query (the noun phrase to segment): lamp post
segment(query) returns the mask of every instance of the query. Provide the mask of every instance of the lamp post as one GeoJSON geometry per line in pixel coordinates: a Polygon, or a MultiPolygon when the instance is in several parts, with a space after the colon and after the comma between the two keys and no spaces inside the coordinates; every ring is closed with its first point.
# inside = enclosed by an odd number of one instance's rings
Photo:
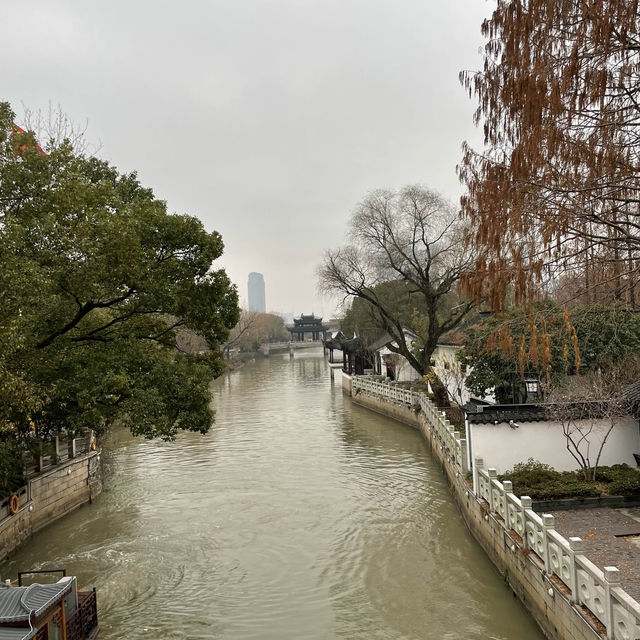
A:
{"type": "Polygon", "coordinates": [[[527,395],[527,401],[536,400],[538,399],[539,391],[539,380],[530,378],[525,380],[525,384],[527,395]]]}

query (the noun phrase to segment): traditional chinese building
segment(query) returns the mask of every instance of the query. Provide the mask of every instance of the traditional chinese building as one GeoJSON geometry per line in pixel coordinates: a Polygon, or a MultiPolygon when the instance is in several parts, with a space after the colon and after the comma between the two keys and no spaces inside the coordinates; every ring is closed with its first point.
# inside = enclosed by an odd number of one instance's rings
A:
{"type": "Polygon", "coordinates": [[[294,325],[286,327],[291,334],[291,340],[294,342],[305,342],[326,340],[328,326],[322,323],[322,317],[315,317],[314,314],[308,315],[302,314],[298,319],[294,318],[294,325]]]}
{"type": "MultiPolygon", "coordinates": [[[[98,627],[95,590],[86,592],[77,590],[75,577],[65,577],[53,584],[34,584],[14,587],[3,584],[0,588],[0,640],[95,640],[98,634],[98,627]]],[[[51,572],[39,571],[24,573],[55,573],[60,571],[56,570],[51,572]]]]}

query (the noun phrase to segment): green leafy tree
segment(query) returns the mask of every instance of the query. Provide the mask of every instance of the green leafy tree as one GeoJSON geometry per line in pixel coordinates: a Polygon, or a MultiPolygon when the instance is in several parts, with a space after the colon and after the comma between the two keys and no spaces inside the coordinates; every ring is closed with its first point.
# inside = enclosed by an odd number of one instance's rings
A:
{"type": "Polygon", "coordinates": [[[471,369],[465,383],[469,390],[482,397],[494,389],[498,402],[516,402],[522,395],[523,381],[526,376],[539,377],[548,389],[561,383],[568,374],[598,371],[606,373],[616,367],[616,363],[640,351],[640,315],[621,308],[592,305],[567,311],[551,300],[535,304],[527,315],[515,310],[496,316],[491,316],[467,331],[462,351],[459,356],[471,369]]]}
{"type": "Polygon", "coordinates": [[[51,146],[42,154],[31,134],[14,132],[14,115],[7,104],[0,104],[0,116],[0,301],[0,429],[19,438],[34,427],[41,438],[61,429],[102,428],[117,420],[127,424],[135,434],[172,439],[181,429],[206,432],[212,420],[208,387],[210,380],[220,374],[224,366],[218,347],[238,319],[237,292],[224,271],[213,266],[222,253],[223,243],[218,232],[207,232],[200,221],[192,216],[167,214],[166,204],[141,185],[134,174],[121,174],[105,161],[76,154],[67,142],[51,146]],[[206,342],[209,352],[189,355],[176,347],[176,333],[185,328],[198,333],[206,342]]]}

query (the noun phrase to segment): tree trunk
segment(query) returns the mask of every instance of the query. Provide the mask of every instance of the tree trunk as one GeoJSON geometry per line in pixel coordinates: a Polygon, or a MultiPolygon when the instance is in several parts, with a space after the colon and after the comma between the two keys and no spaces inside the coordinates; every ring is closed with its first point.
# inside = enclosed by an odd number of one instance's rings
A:
{"type": "Polygon", "coordinates": [[[449,407],[450,405],[449,396],[446,387],[435,373],[434,371],[430,377],[430,382],[434,395],[435,404],[439,407],[449,407]]]}

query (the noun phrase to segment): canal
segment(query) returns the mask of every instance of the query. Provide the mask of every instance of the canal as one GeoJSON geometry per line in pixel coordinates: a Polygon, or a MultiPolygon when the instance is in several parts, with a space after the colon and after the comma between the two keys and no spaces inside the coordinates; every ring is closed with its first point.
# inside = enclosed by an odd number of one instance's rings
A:
{"type": "Polygon", "coordinates": [[[101,640],[144,638],[263,640],[312,639],[539,639],[543,636],[467,531],[441,474],[417,431],[350,403],[337,384],[333,387],[320,350],[297,351],[294,359],[277,354],[222,377],[213,384],[216,421],[208,435],[182,434],[174,444],[139,440],[122,431],[111,434],[103,449],[104,493],[93,502],[40,532],[0,568],[2,578],[15,577],[19,569],[65,566],[84,585],[97,586],[101,640]]]}

